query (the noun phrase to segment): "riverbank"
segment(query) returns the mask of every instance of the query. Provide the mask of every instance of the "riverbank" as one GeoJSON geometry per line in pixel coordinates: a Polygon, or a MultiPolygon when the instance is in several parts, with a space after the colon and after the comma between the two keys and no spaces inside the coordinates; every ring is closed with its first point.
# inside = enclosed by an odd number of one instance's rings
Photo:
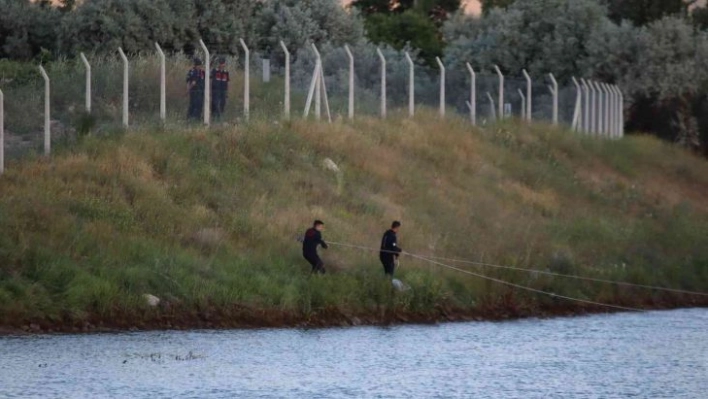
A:
{"type": "MultiPolygon", "coordinates": [[[[3,331],[95,331],[121,329],[326,326],[545,316],[600,311],[550,297],[520,291],[406,257],[396,275],[413,289],[397,294],[383,277],[375,254],[337,246],[321,252],[329,274],[311,278],[295,238],[317,218],[326,221],[325,240],[374,247],[392,220],[402,220],[401,246],[411,253],[452,258],[704,292],[708,292],[708,162],[650,137],[636,136],[617,141],[591,139],[545,125],[528,126],[514,122],[474,130],[462,119],[441,120],[423,110],[418,118],[362,119],[350,124],[332,124],[256,122],[246,127],[143,128],[127,133],[83,137],[79,142],[59,149],[50,157],[11,161],[0,181],[0,321],[3,331]],[[159,299],[157,306],[148,305],[146,294],[159,299]]],[[[568,297],[632,307],[665,308],[708,305],[697,298],[593,282],[582,282],[520,271],[456,265],[484,275],[568,297]]]]}
{"type": "MultiPolygon", "coordinates": [[[[0,336],[7,335],[70,333],[100,333],[130,331],[223,329],[300,328],[300,329],[369,326],[388,326],[410,324],[431,324],[463,322],[500,321],[531,318],[574,317],[618,311],[599,306],[591,307],[581,307],[566,303],[544,308],[525,308],[519,304],[508,308],[500,307],[485,309],[451,309],[439,308],[426,312],[410,313],[385,310],[364,314],[353,314],[337,309],[323,309],[311,315],[295,314],[289,311],[259,310],[238,306],[227,308],[217,308],[196,312],[190,309],[173,309],[169,311],[152,311],[137,315],[133,313],[122,315],[115,315],[115,319],[109,320],[99,319],[67,322],[42,320],[20,326],[0,326],[0,336]]],[[[661,303],[652,302],[639,305],[642,311],[679,309],[693,307],[708,308],[708,299],[685,298],[677,298],[661,303]]]]}

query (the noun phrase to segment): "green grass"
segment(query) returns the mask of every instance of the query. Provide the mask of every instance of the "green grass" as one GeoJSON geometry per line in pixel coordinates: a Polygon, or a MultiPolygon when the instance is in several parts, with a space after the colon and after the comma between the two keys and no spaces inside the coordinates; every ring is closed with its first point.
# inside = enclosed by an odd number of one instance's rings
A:
{"type": "MultiPolygon", "coordinates": [[[[85,136],[75,145],[61,147],[50,159],[38,158],[11,161],[0,183],[0,325],[19,326],[35,321],[76,324],[84,321],[147,320],[168,312],[197,312],[244,307],[258,314],[283,313],[302,321],[331,311],[349,315],[375,315],[384,312],[432,314],[443,308],[472,313],[493,309],[527,309],[525,314],[569,304],[551,298],[520,292],[405,257],[398,276],[413,287],[409,292],[396,294],[384,278],[376,254],[332,246],[323,255],[329,274],[312,278],[295,239],[316,217],[328,223],[325,239],[373,247],[393,219],[404,222],[399,241],[410,252],[704,291],[708,291],[708,162],[646,136],[634,136],[618,141],[595,140],[543,125],[528,126],[514,122],[476,130],[460,119],[441,120],[426,110],[414,120],[394,117],[386,121],[366,119],[336,124],[255,122],[241,127],[140,129],[108,136],[85,136]],[[148,293],[162,298],[171,308],[147,309],[142,296],[148,293]],[[342,170],[341,177],[321,166],[330,157],[342,170]]],[[[574,297],[629,305],[656,304],[676,299],[666,294],[526,274],[505,270],[470,268],[495,277],[574,297]]]]}

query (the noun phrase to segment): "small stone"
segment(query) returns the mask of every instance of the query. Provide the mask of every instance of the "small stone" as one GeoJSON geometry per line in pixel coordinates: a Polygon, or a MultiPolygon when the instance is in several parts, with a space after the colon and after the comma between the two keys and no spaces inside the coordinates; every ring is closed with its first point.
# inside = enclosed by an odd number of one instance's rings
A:
{"type": "Polygon", "coordinates": [[[153,295],[149,294],[144,294],[144,297],[147,303],[150,307],[155,307],[159,305],[160,301],[161,300],[157,297],[153,295]]]}

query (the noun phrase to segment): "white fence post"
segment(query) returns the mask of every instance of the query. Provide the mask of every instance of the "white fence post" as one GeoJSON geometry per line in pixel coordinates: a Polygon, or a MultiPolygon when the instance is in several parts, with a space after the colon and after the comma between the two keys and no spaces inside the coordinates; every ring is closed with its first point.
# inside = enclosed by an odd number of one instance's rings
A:
{"type": "Polygon", "coordinates": [[[120,46],[118,49],[124,65],[123,78],[123,109],[122,120],[123,126],[127,128],[129,125],[129,66],[128,59],[120,46]]]}
{"type": "Polygon", "coordinates": [[[610,137],[615,137],[615,130],[616,125],[615,121],[616,107],[617,102],[616,98],[617,96],[611,84],[605,84],[608,95],[608,99],[609,99],[607,104],[609,108],[607,113],[608,117],[607,126],[607,131],[610,135],[610,137]]]}
{"type": "Polygon", "coordinates": [[[166,121],[166,60],[165,55],[158,43],[156,41],[155,45],[160,59],[160,118],[163,123],[166,121]]]}
{"type": "Polygon", "coordinates": [[[608,93],[603,82],[599,82],[598,84],[602,94],[601,99],[602,97],[601,105],[600,103],[601,109],[601,119],[600,121],[601,131],[603,135],[609,135],[606,122],[607,122],[607,111],[608,97],[608,93]]]}
{"type": "Polygon", "coordinates": [[[250,51],[243,39],[241,37],[240,43],[245,53],[245,60],[244,83],[244,117],[247,122],[250,116],[250,51]]]}
{"type": "Polygon", "coordinates": [[[598,97],[598,115],[597,113],[598,121],[598,131],[601,136],[605,136],[604,123],[604,115],[605,107],[604,109],[605,98],[605,94],[602,87],[601,83],[596,81],[595,84],[599,94],[598,97]]]}
{"type": "Polygon", "coordinates": [[[611,137],[613,136],[611,121],[612,103],[612,93],[609,84],[603,83],[603,88],[606,94],[605,109],[605,120],[604,124],[607,135],[611,137]]]}
{"type": "Polygon", "coordinates": [[[619,138],[625,137],[624,136],[625,129],[624,112],[624,96],[622,91],[619,86],[615,86],[618,92],[619,98],[619,138]]]}
{"type": "Polygon", "coordinates": [[[314,71],[310,86],[308,92],[308,96],[306,102],[305,109],[303,115],[304,119],[305,118],[309,117],[309,113],[312,103],[313,96],[317,87],[318,82],[320,74],[320,63],[316,62],[314,71]]]}
{"type": "Polygon", "coordinates": [[[88,61],[83,52],[80,55],[80,56],[85,66],[86,73],[85,96],[85,105],[86,111],[89,115],[91,112],[91,67],[88,61]]]}
{"type": "Polygon", "coordinates": [[[210,52],[205,44],[201,38],[199,42],[204,52],[205,64],[205,76],[204,99],[203,120],[204,124],[208,126],[210,125],[211,107],[211,87],[210,76],[211,72],[210,65],[210,52]]]}
{"type": "Polygon", "coordinates": [[[0,175],[4,174],[4,94],[0,88],[0,175]]]}
{"type": "Polygon", "coordinates": [[[590,132],[594,134],[597,133],[597,125],[596,112],[597,96],[595,87],[592,80],[588,80],[588,84],[590,91],[591,98],[590,105],[590,132]]]}
{"type": "Polygon", "coordinates": [[[262,81],[265,83],[269,83],[271,79],[271,74],[270,59],[268,58],[263,58],[262,61],[262,81]]]}
{"type": "Polygon", "coordinates": [[[583,111],[583,130],[586,134],[590,132],[590,90],[589,86],[584,78],[580,79],[583,89],[584,96],[583,111]]]}
{"type": "Polygon", "coordinates": [[[284,113],[286,120],[290,120],[290,57],[290,53],[287,48],[287,47],[283,41],[280,41],[281,48],[283,49],[285,56],[285,67],[284,98],[284,113]]]}
{"type": "Polygon", "coordinates": [[[559,96],[558,89],[558,84],[553,74],[549,72],[549,76],[552,82],[553,107],[553,111],[552,120],[554,125],[558,125],[559,120],[558,97],[559,96]]]}
{"type": "Polygon", "coordinates": [[[573,117],[572,122],[572,128],[575,132],[579,131],[579,127],[582,123],[581,124],[582,104],[582,89],[575,77],[572,77],[572,80],[576,89],[576,101],[574,109],[573,117]]]}
{"type": "Polygon", "coordinates": [[[387,106],[386,97],[386,60],[383,54],[379,48],[377,48],[377,53],[381,61],[381,117],[384,118],[386,117],[387,106]]]}
{"type": "Polygon", "coordinates": [[[315,112],[316,120],[320,121],[321,115],[321,104],[322,84],[322,80],[321,78],[323,65],[322,64],[321,56],[315,44],[312,44],[312,47],[315,53],[317,66],[316,69],[318,72],[315,83],[315,112]]]}
{"type": "Polygon", "coordinates": [[[497,119],[494,100],[492,96],[488,91],[486,94],[490,102],[490,107],[492,115],[492,118],[496,121],[497,119]]]}
{"type": "Polygon", "coordinates": [[[596,132],[601,136],[604,134],[602,125],[603,119],[603,92],[600,83],[596,81],[591,82],[595,87],[597,93],[596,102],[596,132]]]}
{"type": "Polygon", "coordinates": [[[528,122],[532,121],[532,81],[530,76],[525,69],[522,69],[522,73],[526,79],[527,85],[527,89],[526,96],[527,100],[526,105],[526,118],[525,118],[528,122]]]}
{"type": "Polygon", "coordinates": [[[350,120],[354,120],[354,97],[355,93],[354,76],[355,73],[354,68],[354,58],[348,45],[345,45],[344,47],[348,57],[349,61],[349,82],[348,105],[348,116],[350,120]]]}
{"type": "Polygon", "coordinates": [[[603,125],[604,121],[604,99],[605,95],[600,82],[595,81],[594,83],[598,92],[598,111],[597,115],[598,121],[598,131],[601,136],[604,136],[604,129],[603,125]]]}
{"type": "Polygon", "coordinates": [[[499,79],[499,89],[498,93],[499,97],[498,103],[499,113],[499,119],[503,119],[504,117],[504,76],[501,71],[497,65],[493,65],[498,75],[499,79]]]}
{"type": "Polygon", "coordinates": [[[328,118],[329,123],[332,122],[328,100],[325,80],[323,70],[323,64],[320,53],[315,44],[312,44],[313,49],[316,54],[318,65],[319,63],[319,68],[317,68],[319,71],[317,78],[316,89],[317,90],[316,99],[317,106],[316,107],[317,119],[320,120],[321,108],[321,101],[323,96],[324,98],[325,106],[328,118]]]}
{"type": "Polygon", "coordinates": [[[446,104],[445,88],[446,82],[446,71],[444,66],[442,62],[439,57],[435,57],[440,70],[440,98],[439,113],[441,117],[445,118],[446,104]]]}
{"type": "Polygon", "coordinates": [[[41,65],[39,66],[40,72],[45,82],[45,90],[44,113],[44,153],[46,156],[50,155],[51,149],[51,136],[50,125],[51,121],[50,116],[50,80],[44,68],[41,65]]]}
{"type": "Polygon", "coordinates": [[[408,106],[409,110],[409,116],[413,117],[415,113],[415,78],[414,63],[410,56],[408,52],[405,52],[405,56],[409,65],[409,102],[408,106]]]}
{"type": "Polygon", "coordinates": [[[525,95],[524,95],[522,90],[518,88],[518,92],[520,96],[521,100],[520,116],[523,121],[525,119],[526,107],[526,100],[525,95]]]}
{"type": "Polygon", "coordinates": [[[471,80],[470,95],[469,107],[470,111],[470,117],[472,125],[476,127],[476,74],[474,70],[469,63],[466,63],[467,68],[470,73],[471,80]]]}

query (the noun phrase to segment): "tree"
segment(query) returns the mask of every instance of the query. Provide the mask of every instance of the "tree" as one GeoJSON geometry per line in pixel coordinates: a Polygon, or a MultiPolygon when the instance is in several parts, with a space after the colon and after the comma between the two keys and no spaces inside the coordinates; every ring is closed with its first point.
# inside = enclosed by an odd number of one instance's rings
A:
{"type": "Polygon", "coordinates": [[[0,15],[0,58],[10,58],[24,60],[30,59],[42,53],[56,53],[58,45],[58,26],[60,25],[61,15],[56,9],[46,2],[33,3],[28,0],[0,0],[0,7],[3,11],[0,15]]]}
{"type": "Polygon", "coordinates": [[[419,50],[421,58],[431,65],[435,63],[435,57],[443,56],[443,51],[438,30],[433,22],[424,15],[412,10],[399,14],[376,14],[369,17],[366,22],[368,37],[373,43],[385,43],[400,51],[408,46],[419,50]]]}
{"type": "Polygon", "coordinates": [[[485,15],[495,8],[505,8],[512,4],[516,0],[480,0],[482,7],[482,11],[485,15]]]}
{"type": "Polygon", "coordinates": [[[448,15],[459,10],[461,6],[461,0],[353,0],[351,6],[361,11],[362,15],[366,18],[372,15],[381,14],[400,14],[412,10],[427,16],[437,24],[440,25],[446,20],[448,15]]]}
{"type": "Polygon", "coordinates": [[[256,30],[259,38],[258,47],[262,50],[279,48],[279,44],[281,40],[291,49],[305,47],[309,42],[319,45],[328,42],[338,46],[356,43],[364,37],[364,26],[362,20],[354,10],[350,15],[334,0],[309,0],[303,1],[281,0],[273,0],[264,4],[262,8],[256,13],[256,30]]]}
{"type": "Polygon", "coordinates": [[[377,44],[387,44],[399,50],[409,45],[414,49],[420,50],[421,57],[425,59],[428,64],[434,65],[435,56],[441,56],[445,44],[440,30],[450,14],[460,9],[461,0],[354,0],[351,5],[360,11],[364,17],[367,35],[371,41],[377,44]]]}
{"type": "Polygon", "coordinates": [[[507,72],[519,73],[522,68],[535,75],[542,75],[552,72],[561,80],[566,81],[572,76],[581,76],[587,73],[587,66],[581,61],[589,54],[586,45],[599,26],[609,22],[605,15],[605,9],[594,0],[528,0],[513,3],[507,9],[495,8],[482,18],[458,15],[445,25],[444,32],[447,43],[446,58],[448,64],[458,64],[471,61],[485,69],[497,64],[507,72]]]}
{"type": "MultiPolygon", "coordinates": [[[[668,130],[676,141],[688,148],[698,149],[701,145],[700,133],[694,111],[699,95],[708,85],[708,70],[704,67],[708,61],[708,35],[704,33],[695,34],[694,30],[688,20],[676,17],[665,17],[642,28],[638,36],[639,52],[636,57],[635,67],[632,80],[627,82],[627,87],[636,98],[644,100],[652,114],[643,115],[642,121],[653,123],[657,112],[669,116],[668,120],[671,125],[668,130]]],[[[656,127],[646,126],[655,132],[656,127]]]]}
{"type": "Polygon", "coordinates": [[[666,16],[677,15],[686,15],[688,10],[688,6],[696,1],[694,0],[604,0],[608,8],[610,18],[614,21],[618,23],[624,20],[628,20],[638,26],[643,26],[666,16]]]}
{"type": "Polygon", "coordinates": [[[691,19],[697,28],[703,30],[708,30],[708,6],[694,9],[691,13],[691,19]]]}

